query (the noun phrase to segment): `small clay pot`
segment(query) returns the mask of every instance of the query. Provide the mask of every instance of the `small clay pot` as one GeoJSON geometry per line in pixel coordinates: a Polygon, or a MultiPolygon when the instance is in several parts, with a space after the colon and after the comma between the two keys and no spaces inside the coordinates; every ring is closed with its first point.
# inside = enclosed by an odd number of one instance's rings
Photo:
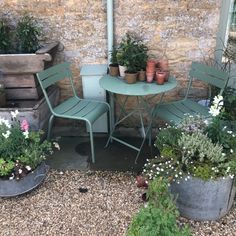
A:
{"type": "Polygon", "coordinates": [[[165,82],[167,82],[169,78],[170,74],[170,71],[168,70],[166,71],[162,71],[166,73],[165,80],[165,82]]]}
{"type": "Polygon", "coordinates": [[[129,73],[125,72],[125,77],[124,77],[126,82],[129,84],[133,84],[136,83],[137,79],[138,73],[129,73]]]}
{"type": "Polygon", "coordinates": [[[112,76],[118,76],[119,74],[119,69],[118,65],[116,65],[110,64],[109,67],[109,74],[112,76]]]}
{"type": "Polygon", "coordinates": [[[141,81],[145,81],[146,77],[146,71],[142,71],[144,70],[140,71],[139,70],[138,76],[138,80],[141,81]]]}
{"type": "Polygon", "coordinates": [[[156,72],[156,78],[155,76],[156,82],[157,84],[162,85],[163,85],[165,81],[166,73],[162,71],[158,71],[160,72],[156,72]]]}
{"type": "Polygon", "coordinates": [[[155,68],[157,63],[155,60],[148,60],[147,63],[147,67],[150,68],[155,68]]]}

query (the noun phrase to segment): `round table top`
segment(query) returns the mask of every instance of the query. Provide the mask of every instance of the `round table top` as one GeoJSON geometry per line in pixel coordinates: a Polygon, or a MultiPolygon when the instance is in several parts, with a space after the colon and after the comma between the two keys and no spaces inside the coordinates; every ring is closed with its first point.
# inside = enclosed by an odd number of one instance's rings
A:
{"type": "Polygon", "coordinates": [[[105,75],[100,79],[99,83],[102,88],[110,92],[118,94],[134,96],[139,96],[152,95],[166,92],[176,87],[177,83],[176,79],[172,76],[170,76],[168,82],[166,82],[162,85],[159,85],[155,82],[150,83],[144,82],[137,82],[133,84],[130,84],[126,83],[124,79],[120,77],[113,77],[109,75],[105,75]]]}

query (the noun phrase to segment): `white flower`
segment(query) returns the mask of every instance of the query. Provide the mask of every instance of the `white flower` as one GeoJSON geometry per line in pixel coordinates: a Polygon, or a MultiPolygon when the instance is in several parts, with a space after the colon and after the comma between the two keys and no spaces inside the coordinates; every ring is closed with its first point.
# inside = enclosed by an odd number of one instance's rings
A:
{"type": "Polygon", "coordinates": [[[31,167],[29,166],[25,166],[25,167],[29,172],[31,169],[31,167]]]}
{"type": "Polygon", "coordinates": [[[6,133],[2,133],[2,134],[6,139],[10,136],[11,132],[8,130],[7,129],[6,133]]]}
{"type": "Polygon", "coordinates": [[[220,109],[216,108],[218,107],[211,106],[209,112],[213,117],[215,117],[219,115],[220,113],[220,109]]]}
{"type": "Polygon", "coordinates": [[[233,149],[230,149],[230,153],[233,153],[233,149]]]}
{"type": "Polygon", "coordinates": [[[11,111],[10,113],[11,113],[12,118],[16,118],[16,117],[19,113],[18,109],[17,111],[16,109],[15,112],[11,111]]]}
{"type": "Polygon", "coordinates": [[[25,137],[25,139],[28,139],[29,137],[29,132],[28,131],[24,131],[23,134],[25,137]]]}
{"type": "Polygon", "coordinates": [[[231,131],[227,131],[228,134],[232,134],[234,132],[231,131]]]}
{"type": "Polygon", "coordinates": [[[20,169],[18,171],[20,175],[23,171],[21,170],[23,169],[20,169]]]}
{"type": "Polygon", "coordinates": [[[59,151],[60,149],[60,147],[58,143],[57,142],[53,142],[54,147],[58,149],[59,151]]]}

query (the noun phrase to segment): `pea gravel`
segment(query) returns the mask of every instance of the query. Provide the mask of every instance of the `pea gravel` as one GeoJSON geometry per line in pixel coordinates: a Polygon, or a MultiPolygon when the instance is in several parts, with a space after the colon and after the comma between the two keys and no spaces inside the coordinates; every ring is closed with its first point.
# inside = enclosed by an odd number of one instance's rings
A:
{"type": "MultiPolygon", "coordinates": [[[[137,188],[135,182],[135,177],[132,173],[104,172],[90,172],[72,171],[60,172],[52,170],[48,175],[42,186],[31,192],[22,196],[16,198],[0,199],[0,236],[13,236],[17,235],[26,236],[42,236],[47,235],[52,236],[56,235],[81,236],[114,236],[125,235],[129,224],[132,218],[138,211],[143,204],[141,197],[144,190],[137,188]],[[85,193],[80,193],[79,188],[86,188],[89,190],[85,193]]],[[[184,218],[179,219],[180,224],[189,223],[194,236],[204,236],[208,235],[219,236],[236,236],[236,205],[234,205],[231,211],[227,216],[220,220],[215,222],[201,222],[191,221],[184,218]]]]}

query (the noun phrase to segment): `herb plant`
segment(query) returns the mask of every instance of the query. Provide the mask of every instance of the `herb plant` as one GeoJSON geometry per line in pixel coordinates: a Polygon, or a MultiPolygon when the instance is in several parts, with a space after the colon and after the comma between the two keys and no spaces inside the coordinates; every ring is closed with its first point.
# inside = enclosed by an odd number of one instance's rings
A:
{"type": "Polygon", "coordinates": [[[160,157],[148,160],[144,167],[143,172],[147,179],[152,179],[159,176],[165,176],[171,181],[176,181],[177,183],[182,179],[188,180],[192,176],[198,177],[205,180],[214,179],[221,177],[229,177],[234,178],[236,171],[236,134],[227,127],[222,119],[225,109],[224,104],[224,100],[222,96],[216,96],[210,109],[209,112],[212,116],[208,119],[198,116],[191,116],[187,115],[177,126],[168,126],[159,131],[155,144],[158,148],[160,152],[160,157]]]}

